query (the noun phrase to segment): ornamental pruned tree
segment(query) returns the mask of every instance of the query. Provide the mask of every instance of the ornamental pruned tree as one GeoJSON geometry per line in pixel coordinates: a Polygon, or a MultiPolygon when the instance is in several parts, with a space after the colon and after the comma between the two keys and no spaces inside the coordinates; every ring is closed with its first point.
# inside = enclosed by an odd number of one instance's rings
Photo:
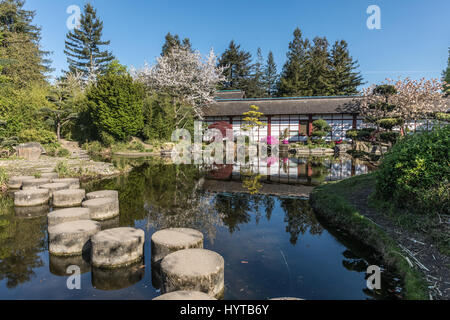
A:
{"type": "Polygon", "coordinates": [[[157,63],[152,67],[146,65],[141,69],[133,72],[134,78],[145,84],[151,92],[163,93],[171,97],[172,114],[176,128],[184,127],[186,119],[191,116],[203,119],[203,112],[210,104],[214,102],[215,92],[218,85],[225,80],[223,73],[224,67],[217,67],[217,58],[212,49],[207,57],[203,57],[199,52],[180,47],[174,47],[165,55],[157,58],[157,63]]]}
{"type": "Polygon", "coordinates": [[[47,98],[52,107],[50,108],[46,107],[41,109],[47,119],[48,123],[55,128],[58,141],[61,141],[61,132],[62,128],[74,120],[78,118],[78,113],[74,109],[74,105],[72,100],[74,96],[72,95],[74,90],[70,79],[74,78],[70,75],[64,79],[60,79],[53,85],[47,98]]]}
{"type": "Polygon", "coordinates": [[[103,23],[97,16],[97,12],[89,2],[84,8],[84,11],[81,16],[79,27],[69,32],[66,37],[64,53],[67,55],[67,61],[69,65],[69,72],[81,72],[85,81],[95,81],[97,77],[103,74],[107,66],[115,58],[109,51],[100,49],[101,47],[109,45],[110,41],[102,41],[103,23]]]}

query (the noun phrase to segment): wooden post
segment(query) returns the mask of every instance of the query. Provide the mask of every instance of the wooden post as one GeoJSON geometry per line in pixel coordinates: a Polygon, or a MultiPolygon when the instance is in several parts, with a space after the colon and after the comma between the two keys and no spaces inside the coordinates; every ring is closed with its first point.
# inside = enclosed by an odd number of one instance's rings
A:
{"type": "Polygon", "coordinates": [[[309,115],[308,126],[308,136],[310,137],[312,135],[313,131],[313,124],[312,115],[309,115]]]}
{"type": "Polygon", "coordinates": [[[356,130],[357,128],[357,115],[355,114],[353,114],[353,128],[351,129],[356,130]]]}

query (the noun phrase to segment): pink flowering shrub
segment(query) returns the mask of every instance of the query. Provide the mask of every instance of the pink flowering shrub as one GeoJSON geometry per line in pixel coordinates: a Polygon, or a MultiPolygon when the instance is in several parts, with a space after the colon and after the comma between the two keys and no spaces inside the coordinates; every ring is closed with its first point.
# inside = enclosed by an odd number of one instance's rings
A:
{"type": "Polygon", "coordinates": [[[267,164],[269,167],[276,163],[277,163],[278,159],[279,158],[273,157],[269,157],[267,160],[267,164]]]}
{"type": "Polygon", "coordinates": [[[283,145],[288,145],[289,143],[290,142],[286,139],[285,138],[282,142],[283,145]]]}
{"type": "Polygon", "coordinates": [[[279,140],[272,136],[268,136],[266,137],[261,139],[261,142],[264,142],[268,144],[269,145],[277,145],[279,144],[279,140]]]}

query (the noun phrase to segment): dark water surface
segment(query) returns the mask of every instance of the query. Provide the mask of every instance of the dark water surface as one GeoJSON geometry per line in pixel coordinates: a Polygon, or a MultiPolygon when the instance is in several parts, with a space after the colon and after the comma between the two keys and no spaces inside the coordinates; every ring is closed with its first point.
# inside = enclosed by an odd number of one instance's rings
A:
{"type": "Polygon", "coordinates": [[[83,186],[87,192],[102,189],[114,189],[120,191],[120,217],[105,224],[103,228],[129,226],[143,229],[146,233],[145,258],[143,262],[128,268],[111,271],[91,269],[87,258],[58,258],[48,255],[46,208],[36,209],[32,214],[15,210],[9,197],[0,198],[0,299],[150,299],[160,295],[156,276],[152,273],[150,261],[150,238],[155,231],[169,227],[191,227],[202,231],[205,236],[205,247],[221,254],[225,260],[225,299],[262,299],[289,296],[311,299],[401,299],[401,283],[395,275],[382,267],[382,289],[375,292],[367,289],[365,271],[370,264],[379,264],[370,250],[349,239],[337,228],[326,228],[317,219],[306,199],[292,196],[327,181],[343,179],[352,175],[365,173],[371,170],[364,164],[349,160],[300,159],[296,158],[264,162],[257,159],[247,166],[232,165],[210,166],[201,168],[191,165],[169,165],[158,159],[114,159],[121,165],[131,164],[137,167],[127,175],[116,178],[88,183],[83,186]],[[68,290],[66,283],[68,276],[65,272],[68,265],[81,266],[81,290],[68,290]]]}

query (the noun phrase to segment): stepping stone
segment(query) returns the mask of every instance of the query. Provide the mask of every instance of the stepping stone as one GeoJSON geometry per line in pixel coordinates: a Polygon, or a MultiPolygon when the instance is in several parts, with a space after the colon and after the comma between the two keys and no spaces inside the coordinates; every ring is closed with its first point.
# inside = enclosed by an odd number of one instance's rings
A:
{"type": "Polygon", "coordinates": [[[49,248],[49,252],[54,255],[63,256],[81,255],[85,251],[90,249],[90,240],[93,235],[100,231],[100,225],[96,222],[89,220],[80,220],[78,221],[73,221],[60,224],[48,228],[49,248]]]}
{"type": "Polygon", "coordinates": [[[161,261],[164,257],[173,252],[185,249],[194,248],[203,248],[203,244],[204,238],[202,233],[196,230],[188,228],[170,228],[161,230],[154,233],[151,238],[151,259],[152,263],[156,263],[161,261]]]}
{"type": "Polygon", "coordinates": [[[126,288],[131,286],[137,283],[143,279],[145,275],[145,267],[141,261],[127,267],[109,269],[92,267],[92,284],[94,288],[107,291],[114,290],[118,290],[126,288]]]}
{"type": "Polygon", "coordinates": [[[83,189],[68,189],[64,190],[56,191],[53,194],[53,206],[56,207],[73,207],[80,206],[85,196],[85,190],[83,189]]]}
{"type": "Polygon", "coordinates": [[[100,223],[101,228],[102,232],[104,230],[115,228],[121,227],[120,226],[120,217],[118,216],[115,217],[111,219],[105,220],[96,221],[100,223]]]}
{"type": "Polygon", "coordinates": [[[80,275],[91,271],[91,267],[89,261],[83,255],[69,256],[66,257],[64,256],[49,255],[49,271],[53,274],[57,276],[68,277],[73,274],[73,270],[69,273],[67,273],[69,267],[76,266],[80,268],[80,275]]]}
{"type": "Polygon", "coordinates": [[[38,189],[41,185],[46,184],[50,182],[50,179],[44,178],[38,178],[40,179],[35,179],[23,180],[22,183],[22,190],[25,190],[38,189]]]}
{"type": "Polygon", "coordinates": [[[18,191],[14,193],[14,202],[15,206],[20,207],[28,207],[37,206],[45,204],[48,204],[49,198],[50,198],[48,189],[33,189],[31,190],[24,190],[18,191]]]}
{"type": "Polygon", "coordinates": [[[51,212],[47,215],[48,221],[48,226],[54,226],[58,224],[74,221],[83,220],[90,220],[90,212],[88,208],[67,208],[65,209],[56,210],[51,212]]]}
{"type": "Polygon", "coordinates": [[[167,293],[157,297],[152,300],[218,300],[202,292],[196,291],[175,291],[173,292],[167,293]]]}
{"type": "Polygon", "coordinates": [[[36,178],[32,176],[14,176],[10,178],[8,182],[8,188],[13,189],[20,189],[24,180],[33,180],[36,178]]]}
{"type": "Polygon", "coordinates": [[[14,208],[16,217],[32,219],[33,218],[46,216],[49,211],[49,206],[46,204],[43,205],[30,207],[19,207],[17,206],[14,208]]]}
{"type": "Polygon", "coordinates": [[[119,202],[117,199],[107,198],[100,198],[96,199],[88,200],[82,203],[82,207],[90,208],[91,219],[100,221],[105,220],[111,219],[119,215],[119,202]]]}
{"type": "Polygon", "coordinates": [[[145,235],[144,230],[126,227],[121,228],[117,228],[101,231],[92,238],[92,249],[91,262],[93,266],[101,268],[116,268],[130,265],[140,260],[143,256],[143,251],[145,239],[145,235]]]}
{"type": "Polygon", "coordinates": [[[49,173],[43,173],[41,174],[41,178],[56,179],[60,176],[57,175],[59,174],[55,172],[51,172],[49,173]]]}
{"type": "Polygon", "coordinates": [[[55,172],[54,168],[47,167],[45,168],[38,168],[36,169],[42,173],[53,173],[55,172]]]}
{"type": "Polygon", "coordinates": [[[45,189],[49,190],[50,197],[52,197],[52,196],[55,191],[66,190],[64,189],[69,189],[69,184],[65,183],[48,183],[39,186],[40,189],[45,189]]]}
{"type": "Polygon", "coordinates": [[[72,189],[79,189],[80,187],[80,183],[78,178],[58,178],[56,179],[52,179],[52,182],[55,183],[65,183],[69,184],[69,188],[72,189]]]}
{"type": "Polygon", "coordinates": [[[98,191],[87,193],[86,195],[86,199],[88,200],[102,198],[109,198],[118,199],[118,191],[114,190],[100,190],[102,191],[98,191]]]}
{"type": "Polygon", "coordinates": [[[290,300],[304,300],[304,299],[292,297],[282,297],[278,298],[273,298],[268,300],[287,300],[285,301],[290,300]]]}
{"type": "Polygon", "coordinates": [[[203,292],[215,298],[222,298],[224,294],[224,261],[223,257],[213,251],[202,249],[185,249],[167,255],[161,262],[162,292],[165,293],[182,290],[203,292]]]}

